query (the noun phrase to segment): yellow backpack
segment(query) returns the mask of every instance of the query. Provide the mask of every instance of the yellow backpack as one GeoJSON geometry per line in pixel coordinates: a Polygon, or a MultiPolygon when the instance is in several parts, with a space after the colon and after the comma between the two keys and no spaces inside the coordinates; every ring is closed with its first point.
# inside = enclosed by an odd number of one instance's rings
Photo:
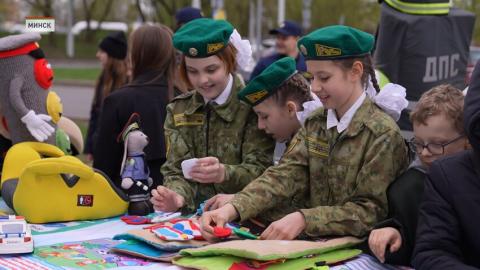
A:
{"type": "Polygon", "coordinates": [[[38,142],[25,142],[13,145],[6,154],[1,179],[2,196],[7,204],[12,207],[17,214],[24,216],[27,221],[33,223],[59,222],[63,221],[97,219],[117,216],[125,213],[128,206],[128,197],[119,189],[102,173],[82,163],[78,158],[67,156],[58,148],[52,145],[38,142]]]}

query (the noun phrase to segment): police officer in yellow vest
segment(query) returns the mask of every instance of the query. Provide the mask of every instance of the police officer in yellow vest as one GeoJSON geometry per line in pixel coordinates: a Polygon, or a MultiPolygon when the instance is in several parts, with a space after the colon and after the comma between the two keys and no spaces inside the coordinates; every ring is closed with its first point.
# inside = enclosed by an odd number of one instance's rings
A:
{"type": "Polygon", "coordinates": [[[240,191],[252,180],[259,176],[272,162],[274,141],[257,128],[257,118],[251,107],[238,99],[237,94],[244,86],[234,73],[237,63],[237,43],[230,40],[231,35],[239,35],[229,22],[202,18],[187,23],[176,32],[173,38],[174,46],[183,53],[180,69],[181,75],[194,90],[175,98],[167,108],[167,116],[165,124],[165,134],[167,138],[167,160],[160,170],[164,176],[164,185],[152,191],[152,202],[156,210],[169,211],[181,210],[185,213],[194,212],[201,202],[219,193],[231,194],[240,191]],[[193,164],[193,168],[189,168],[187,164],[193,164]]]}

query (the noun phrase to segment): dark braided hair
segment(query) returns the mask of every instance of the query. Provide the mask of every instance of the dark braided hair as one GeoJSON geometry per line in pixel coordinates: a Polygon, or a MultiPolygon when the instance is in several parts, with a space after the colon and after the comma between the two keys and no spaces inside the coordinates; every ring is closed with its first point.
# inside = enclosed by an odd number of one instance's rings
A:
{"type": "Polygon", "coordinates": [[[281,85],[277,89],[271,97],[276,103],[282,106],[286,104],[288,100],[293,100],[299,107],[305,102],[309,101],[313,99],[311,95],[309,85],[306,79],[300,73],[296,73],[281,85]]]}
{"type": "Polygon", "coordinates": [[[345,70],[349,70],[354,65],[352,64],[356,61],[360,61],[362,63],[364,70],[361,79],[362,84],[365,88],[366,90],[368,76],[369,74],[372,83],[377,92],[377,94],[380,90],[380,88],[378,82],[376,78],[374,66],[372,57],[369,53],[368,55],[358,58],[350,58],[338,60],[334,60],[334,63],[338,63],[341,68],[345,70]]]}

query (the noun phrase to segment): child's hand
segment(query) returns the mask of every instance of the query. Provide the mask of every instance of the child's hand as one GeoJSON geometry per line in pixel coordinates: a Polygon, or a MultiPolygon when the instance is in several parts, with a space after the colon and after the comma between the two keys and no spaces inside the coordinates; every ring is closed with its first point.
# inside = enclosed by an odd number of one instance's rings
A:
{"type": "Polygon", "coordinates": [[[385,258],[385,251],[388,245],[390,248],[391,253],[398,251],[402,244],[402,239],[399,231],[392,227],[384,227],[386,228],[376,229],[371,231],[368,242],[371,250],[378,259],[384,264],[385,258]]]}
{"type": "Polygon", "coordinates": [[[270,224],[264,232],[260,235],[260,239],[267,240],[293,240],[304,230],[306,226],[306,222],[304,216],[299,212],[295,212],[286,216],[281,219],[270,224]]]}
{"type": "Polygon", "coordinates": [[[200,183],[222,183],[225,178],[225,169],[224,165],[219,162],[218,158],[214,157],[207,157],[203,158],[199,158],[197,161],[195,166],[193,166],[190,172],[190,177],[191,175],[193,181],[196,181],[200,183]]]}
{"type": "Polygon", "coordinates": [[[217,194],[205,202],[204,209],[205,213],[207,211],[211,211],[219,208],[225,205],[231,200],[233,199],[234,195],[235,194],[217,194]]]}
{"type": "Polygon", "coordinates": [[[180,195],[173,191],[163,186],[159,186],[151,191],[152,196],[150,200],[153,205],[155,210],[166,212],[175,212],[180,208],[184,206],[185,202],[184,197],[180,195]]]}
{"type": "Polygon", "coordinates": [[[213,242],[218,239],[214,234],[214,227],[224,227],[226,223],[231,221],[237,218],[238,214],[235,208],[230,204],[226,204],[226,205],[218,209],[211,211],[203,213],[200,219],[201,231],[202,236],[209,242],[213,242]]]}

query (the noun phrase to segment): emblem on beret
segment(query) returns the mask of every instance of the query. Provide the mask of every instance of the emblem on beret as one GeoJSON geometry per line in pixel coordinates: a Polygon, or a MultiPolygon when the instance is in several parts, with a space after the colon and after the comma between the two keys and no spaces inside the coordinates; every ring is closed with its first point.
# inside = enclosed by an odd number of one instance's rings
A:
{"type": "Polygon", "coordinates": [[[189,54],[192,56],[196,56],[198,54],[198,50],[197,49],[192,47],[192,48],[189,49],[189,54]]]}
{"type": "Polygon", "coordinates": [[[306,47],[302,44],[300,46],[300,50],[303,55],[307,55],[308,54],[307,51],[306,47]]]}
{"type": "Polygon", "coordinates": [[[247,99],[253,104],[267,95],[268,95],[268,92],[265,90],[261,90],[256,92],[255,92],[251,94],[245,96],[246,98],[247,99]]]}
{"type": "Polygon", "coordinates": [[[215,43],[213,44],[207,44],[207,54],[211,54],[216,52],[223,48],[224,46],[224,44],[222,43],[215,43]]]}
{"type": "Polygon", "coordinates": [[[338,56],[342,55],[342,53],[341,49],[327,46],[319,44],[315,44],[315,47],[317,56],[328,56],[326,57],[333,56],[338,56]]]}

